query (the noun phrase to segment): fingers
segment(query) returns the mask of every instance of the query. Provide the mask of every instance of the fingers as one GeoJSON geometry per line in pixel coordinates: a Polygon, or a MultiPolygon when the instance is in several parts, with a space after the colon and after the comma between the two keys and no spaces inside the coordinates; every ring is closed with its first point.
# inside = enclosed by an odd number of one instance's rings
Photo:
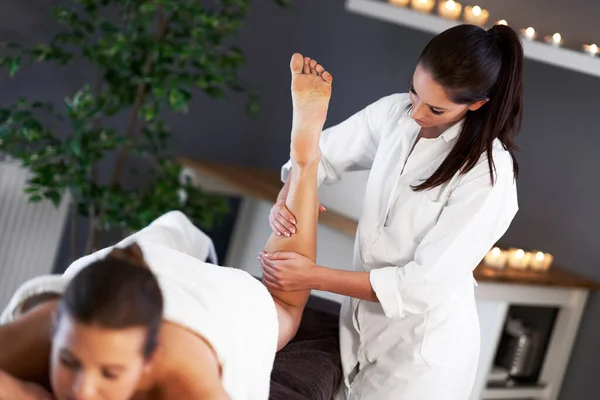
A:
{"type": "Polygon", "coordinates": [[[295,228],[296,221],[293,215],[283,203],[277,209],[277,214],[275,217],[278,223],[284,227],[284,231],[282,231],[282,234],[286,234],[288,237],[292,234],[296,233],[296,226],[295,228]]]}
{"type": "Polygon", "coordinates": [[[277,212],[286,220],[295,225],[297,222],[294,216],[285,205],[286,204],[281,204],[281,206],[277,208],[277,212]]]}
{"type": "Polygon", "coordinates": [[[272,230],[275,234],[279,236],[283,235],[287,237],[291,237],[291,235],[296,233],[297,229],[295,225],[296,221],[294,216],[285,206],[285,204],[280,203],[276,203],[273,207],[269,216],[269,223],[272,230]]]}
{"type": "Polygon", "coordinates": [[[276,215],[276,221],[284,227],[286,231],[292,234],[296,233],[296,228],[294,224],[287,219],[280,213],[277,217],[276,215]]]}
{"type": "Polygon", "coordinates": [[[288,260],[298,257],[297,253],[289,252],[278,252],[268,253],[264,251],[259,254],[259,256],[267,262],[272,263],[270,264],[274,266],[273,261],[279,261],[288,260]]]}
{"type": "Polygon", "coordinates": [[[272,232],[278,236],[280,235],[280,233],[277,229],[273,221],[269,217],[269,224],[272,231],[272,232]]]}
{"type": "Polygon", "coordinates": [[[292,233],[285,225],[280,222],[281,221],[276,219],[272,222],[275,227],[275,231],[278,236],[285,235],[283,236],[290,237],[292,233]]]}
{"type": "Polygon", "coordinates": [[[283,289],[276,277],[272,275],[272,274],[268,268],[263,267],[262,270],[263,279],[267,286],[271,287],[278,290],[283,290],[283,289]]]}
{"type": "Polygon", "coordinates": [[[277,269],[272,261],[268,260],[264,258],[263,253],[261,253],[257,258],[260,260],[262,273],[264,282],[270,287],[279,290],[283,290],[282,285],[278,276],[277,269]]]}
{"type": "Polygon", "coordinates": [[[324,207],[325,206],[320,205],[319,206],[319,212],[324,212],[328,210],[324,207]]]}

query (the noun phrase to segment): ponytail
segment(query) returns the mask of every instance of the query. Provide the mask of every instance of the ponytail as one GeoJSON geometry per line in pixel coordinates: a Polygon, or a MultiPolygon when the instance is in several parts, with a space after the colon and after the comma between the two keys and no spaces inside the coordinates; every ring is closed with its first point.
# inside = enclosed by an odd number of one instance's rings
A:
{"type": "MultiPolygon", "coordinates": [[[[514,152],[519,149],[514,142],[514,138],[521,128],[524,98],[523,93],[523,48],[520,39],[514,30],[504,25],[496,25],[487,32],[495,37],[502,54],[502,61],[498,77],[490,96],[490,100],[483,120],[481,136],[488,138],[486,149],[491,173],[493,168],[492,147],[493,139],[498,138],[509,152],[512,158],[514,175],[517,179],[519,169],[514,152]]],[[[491,175],[492,183],[495,177],[491,175]]]]}
{"type": "Polygon", "coordinates": [[[457,104],[470,104],[483,99],[490,100],[476,111],[468,111],[460,134],[452,150],[432,176],[420,185],[413,188],[418,191],[429,189],[440,185],[448,181],[457,173],[466,173],[473,169],[484,153],[487,154],[491,183],[495,183],[495,168],[493,158],[493,142],[498,138],[512,158],[514,175],[516,179],[519,170],[515,152],[518,148],[513,141],[521,126],[523,109],[523,49],[521,41],[516,32],[508,26],[496,25],[487,31],[473,25],[459,25],[440,34],[430,42],[421,55],[420,62],[433,75],[435,80],[447,89],[450,99],[457,104]]]}

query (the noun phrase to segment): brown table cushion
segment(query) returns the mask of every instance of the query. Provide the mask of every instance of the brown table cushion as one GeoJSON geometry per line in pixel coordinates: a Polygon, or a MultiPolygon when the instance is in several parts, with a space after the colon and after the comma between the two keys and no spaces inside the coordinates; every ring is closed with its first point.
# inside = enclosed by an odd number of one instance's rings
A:
{"type": "Polygon", "coordinates": [[[312,297],[306,309],[298,332],[295,338],[277,354],[271,378],[271,387],[270,400],[330,400],[339,385],[342,375],[339,348],[339,340],[338,317],[339,305],[322,299],[312,297]]]}

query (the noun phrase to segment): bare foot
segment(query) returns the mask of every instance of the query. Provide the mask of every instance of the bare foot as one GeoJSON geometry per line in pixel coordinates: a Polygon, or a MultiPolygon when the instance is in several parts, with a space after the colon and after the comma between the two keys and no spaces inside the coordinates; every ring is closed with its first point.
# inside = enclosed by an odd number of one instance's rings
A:
{"type": "Polygon", "coordinates": [[[298,166],[308,166],[320,157],[319,140],[322,129],[325,122],[331,93],[333,77],[321,65],[307,57],[303,58],[301,54],[296,53],[292,57],[290,65],[292,77],[293,122],[291,140],[291,158],[298,166]]]}

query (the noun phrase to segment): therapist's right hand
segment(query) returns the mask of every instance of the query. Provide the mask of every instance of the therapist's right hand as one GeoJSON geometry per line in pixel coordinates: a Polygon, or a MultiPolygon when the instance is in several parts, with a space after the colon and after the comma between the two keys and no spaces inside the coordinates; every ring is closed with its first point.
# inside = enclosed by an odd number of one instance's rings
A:
{"type": "MultiPolygon", "coordinates": [[[[297,222],[295,216],[290,212],[285,203],[285,199],[278,199],[272,208],[269,215],[269,220],[270,226],[274,233],[279,236],[284,235],[282,236],[290,237],[296,233],[296,224],[297,222]]],[[[323,212],[327,209],[320,205],[319,208],[319,212],[323,212]]]]}

